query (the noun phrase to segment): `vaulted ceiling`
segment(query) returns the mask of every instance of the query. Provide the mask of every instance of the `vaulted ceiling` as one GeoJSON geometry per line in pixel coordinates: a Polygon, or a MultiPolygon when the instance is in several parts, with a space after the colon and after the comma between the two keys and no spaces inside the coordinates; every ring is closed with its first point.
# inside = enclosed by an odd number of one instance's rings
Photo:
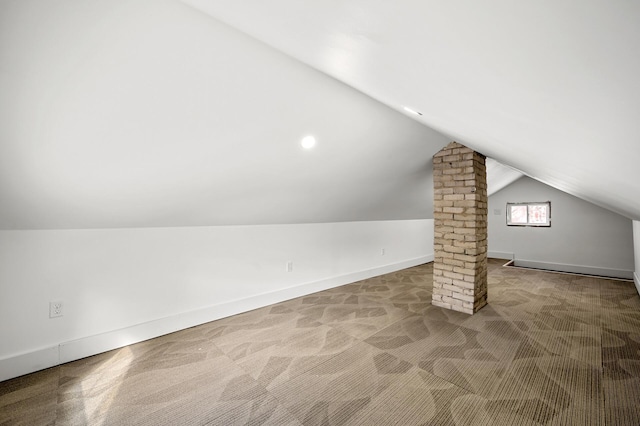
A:
{"type": "Polygon", "coordinates": [[[490,157],[493,192],[524,173],[550,185],[634,219],[640,219],[640,119],[640,5],[633,1],[506,2],[364,1],[232,0],[3,0],[0,9],[0,229],[223,225],[432,218],[430,157],[453,138],[490,157]],[[300,149],[299,140],[310,133],[319,141],[311,151],[300,149]],[[407,113],[405,106],[423,115],[407,113]]]}
{"type": "Polygon", "coordinates": [[[527,1],[491,0],[479,2],[474,0],[448,1],[403,0],[397,1],[345,0],[321,1],[278,0],[182,0],[202,11],[348,84],[399,111],[406,106],[423,114],[415,119],[491,157],[547,184],[635,219],[640,217],[640,3],[632,0],[556,0],[527,1]]]}

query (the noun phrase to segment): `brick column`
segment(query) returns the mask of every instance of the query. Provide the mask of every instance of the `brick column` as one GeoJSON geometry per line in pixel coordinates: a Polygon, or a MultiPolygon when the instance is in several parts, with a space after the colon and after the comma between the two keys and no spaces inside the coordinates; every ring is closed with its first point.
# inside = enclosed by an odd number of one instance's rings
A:
{"type": "Polygon", "coordinates": [[[470,314],[475,313],[487,303],[487,196],[485,156],[453,141],[433,157],[434,193],[434,280],[432,299],[432,304],[438,306],[470,314]]]}

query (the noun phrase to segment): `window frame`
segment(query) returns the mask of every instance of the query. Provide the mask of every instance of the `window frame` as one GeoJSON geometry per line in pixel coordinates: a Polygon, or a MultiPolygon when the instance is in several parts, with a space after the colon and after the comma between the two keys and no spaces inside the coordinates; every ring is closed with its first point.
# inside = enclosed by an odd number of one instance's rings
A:
{"type": "Polygon", "coordinates": [[[551,227],[551,204],[550,200],[545,202],[514,202],[516,203],[507,202],[506,213],[506,222],[507,226],[526,227],[551,227]],[[530,206],[545,206],[547,211],[547,218],[546,222],[542,223],[538,223],[530,222],[529,215],[530,210],[529,209],[530,206]],[[511,218],[511,206],[527,206],[527,223],[513,222],[511,218]]]}

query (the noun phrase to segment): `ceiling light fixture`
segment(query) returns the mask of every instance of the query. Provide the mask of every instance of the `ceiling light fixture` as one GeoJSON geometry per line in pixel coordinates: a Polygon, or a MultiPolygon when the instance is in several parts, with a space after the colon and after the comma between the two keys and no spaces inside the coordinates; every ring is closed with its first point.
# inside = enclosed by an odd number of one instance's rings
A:
{"type": "Polygon", "coordinates": [[[414,110],[408,107],[404,106],[404,110],[410,113],[415,115],[419,115],[421,116],[424,115],[420,112],[414,110]]]}
{"type": "Polygon", "coordinates": [[[310,135],[304,137],[301,141],[301,145],[303,148],[308,150],[313,148],[316,144],[316,140],[314,136],[310,135]]]}

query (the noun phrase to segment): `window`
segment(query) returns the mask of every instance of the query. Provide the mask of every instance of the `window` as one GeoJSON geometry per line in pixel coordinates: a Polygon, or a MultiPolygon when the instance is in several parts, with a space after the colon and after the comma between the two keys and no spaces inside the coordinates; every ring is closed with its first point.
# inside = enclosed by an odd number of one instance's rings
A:
{"type": "Polygon", "coordinates": [[[507,225],[512,226],[524,226],[547,227],[551,226],[550,202],[532,202],[528,203],[507,203],[507,225]]]}

